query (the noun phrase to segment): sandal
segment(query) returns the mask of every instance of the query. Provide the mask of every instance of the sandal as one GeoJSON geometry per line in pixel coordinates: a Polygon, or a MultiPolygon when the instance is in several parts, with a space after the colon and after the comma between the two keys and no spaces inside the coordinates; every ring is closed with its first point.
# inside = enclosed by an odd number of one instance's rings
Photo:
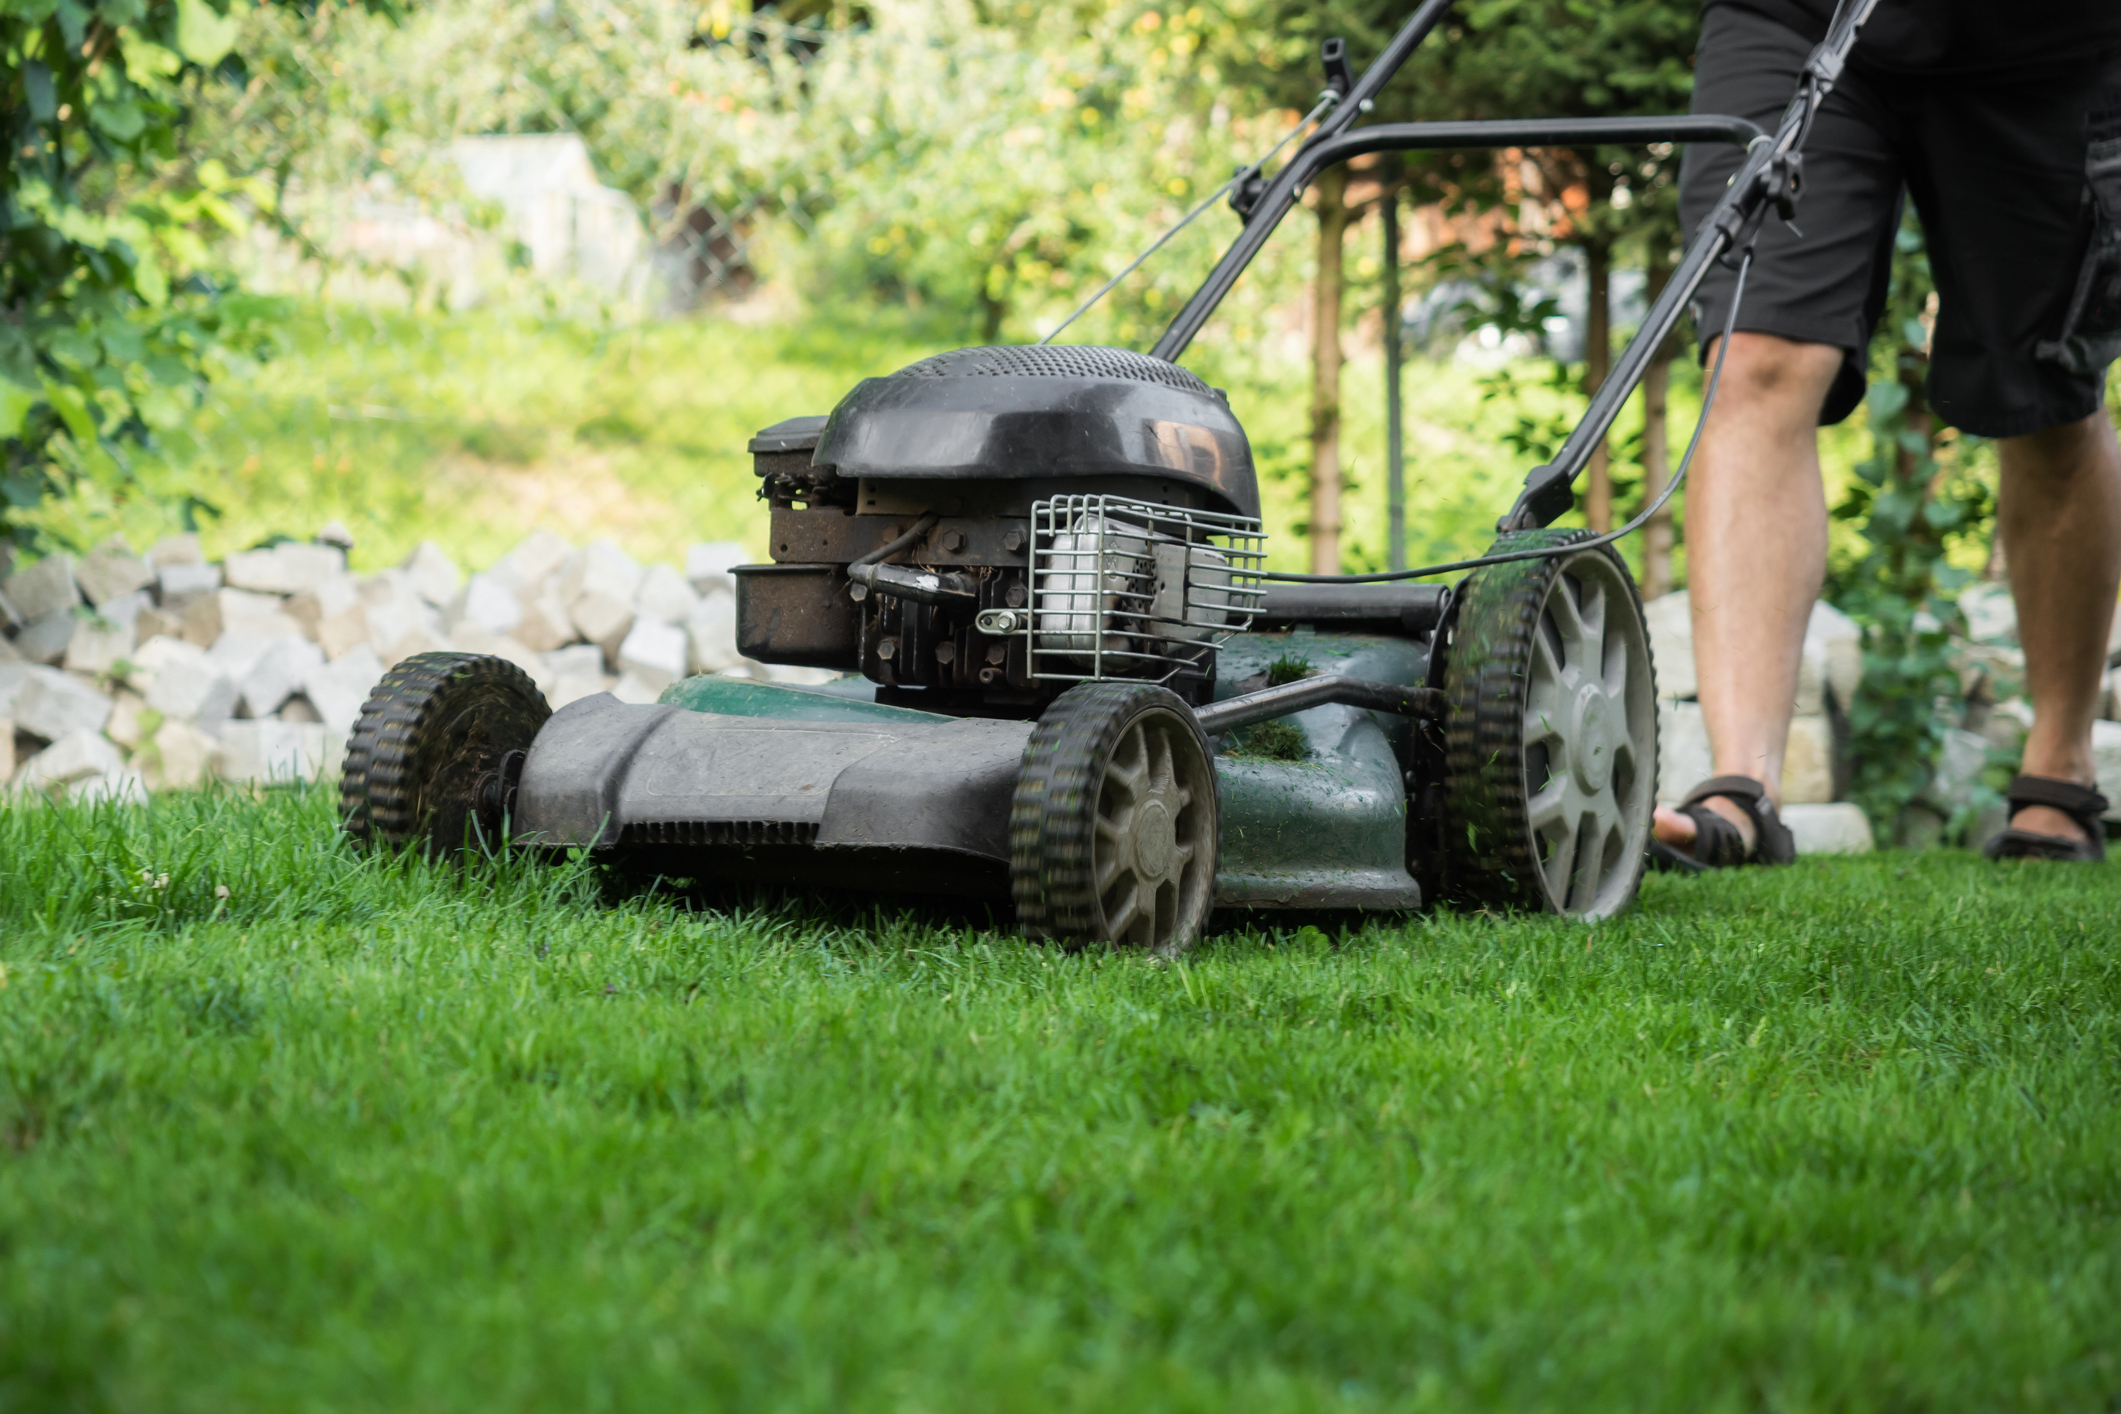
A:
{"type": "Polygon", "coordinates": [[[2104,862],[2105,854],[2103,816],[2110,804],[2096,789],[2063,780],[2021,774],[2013,778],[2006,792],[2011,816],[2030,805],[2050,806],[2068,816],[2086,832],[2083,840],[2009,827],[1988,843],[1983,852],[1988,859],[2042,859],[2063,862],[2104,862]]]}
{"type": "Polygon", "coordinates": [[[1732,775],[1711,778],[1697,786],[1676,809],[1694,821],[1697,831],[1691,854],[1653,838],[1650,847],[1651,862],[1666,871],[1695,872],[1753,864],[1782,865],[1792,863],[1796,856],[1794,836],[1780,818],[1762,783],[1748,776],[1732,775]],[[1755,824],[1756,841],[1749,852],[1739,828],[1704,802],[1719,796],[1740,806],[1755,824]]]}

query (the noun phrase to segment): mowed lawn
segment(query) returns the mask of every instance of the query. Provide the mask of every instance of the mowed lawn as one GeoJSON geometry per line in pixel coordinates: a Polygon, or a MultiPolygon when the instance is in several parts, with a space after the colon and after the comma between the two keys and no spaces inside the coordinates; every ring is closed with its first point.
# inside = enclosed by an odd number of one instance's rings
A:
{"type": "Polygon", "coordinates": [[[1028,945],[995,920],[763,896],[728,905],[607,893],[586,870],[361,863],[336,841],[327,797],[167,798],[149,810],[0,809],[0,1408],[30,1410],[1998,1409],[2108,1409],[2121,1387],[2121,867],[1988,866],[1962,854],[1891,855],[1704,881],[1653,879],[1634,913],[1601,926],[1443,914],[1379,928],[1226,932],[1181,964],[1028,945]]]}

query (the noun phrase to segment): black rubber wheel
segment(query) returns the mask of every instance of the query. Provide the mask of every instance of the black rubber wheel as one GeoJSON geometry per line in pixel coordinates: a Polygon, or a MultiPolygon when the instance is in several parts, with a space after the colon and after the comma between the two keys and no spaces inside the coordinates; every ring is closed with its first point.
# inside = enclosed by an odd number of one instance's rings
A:
{"type": "Polygon", "coordinates": [[[454,652],[434,652],[410,656],[387,671],[367,700],[349,739],[341,787],[342,821],[358,849],[417,847],[432,857],[499,838],[523,755],[551,712],[544,698],[524,670],[502,658],[454,652]]]}
{"type": "MultiPolygon", "coordinates": [[[[1656,789],[1657,721],[1654,669],[1640,597],[1620,556],[1608,547],[1482,568],[1459,586],[1445,673],[1446,806],[1442,832],[1448,893],[1472,905],[1600,918],[1618,913],[1634,899],[1644,870],[1656,789]]],[[[1505,535],[1495,551],[1569,544],[1589,532],[1543,530],[1505,535]]]]}
{"type": "Polygon", "coordinates": [[[1219,805],[1212,754],[1191,709],[1176,694],[1155,685],[1106,681],[1083,684],[1061,695],[1040,719],[1026,746],[1012,804],[1010,832],[1012,890],[1021,926],[1030,934],[1073,944],[1112,943],[1176,955],[1196,941],[1212,909],[1219,847],[1219,805]]]}

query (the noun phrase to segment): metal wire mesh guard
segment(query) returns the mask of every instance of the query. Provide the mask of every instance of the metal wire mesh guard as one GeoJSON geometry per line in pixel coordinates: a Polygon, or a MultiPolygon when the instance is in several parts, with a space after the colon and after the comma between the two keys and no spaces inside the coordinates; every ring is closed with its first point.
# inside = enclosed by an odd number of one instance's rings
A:
{"type": "Polygon", "coordinates": [[[985,620],[981,626],[1027,636],[1033,679],[1077,681],[1117,677],[1162,681],[1199,662],[1200,651],[1247,627],[1263,591],[1257,576],[1264,560],[1265,536],[1259,519],[1155,504],[1106,495],[1068,495],[1035,502],[1031,511],[1032,547],[1030,613],[985,620]]]}

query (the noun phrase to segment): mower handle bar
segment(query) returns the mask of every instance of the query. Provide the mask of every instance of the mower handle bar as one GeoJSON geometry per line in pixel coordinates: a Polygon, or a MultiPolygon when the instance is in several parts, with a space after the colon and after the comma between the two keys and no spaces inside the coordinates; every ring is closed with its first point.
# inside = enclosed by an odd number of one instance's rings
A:
{"type": "Polygon", "coordinates": [[[1507,120],[1377,124],[1310,141],[1293,156],[1263,193],[1235,241],[1150,352],[1152,356],[1176,362],[1270,237],[1306,185],[1320,172],[1354,157],[1382,151],[1718,141],[1747,145],[1765,135],[1759,127],[1743,119],[1715,114],[1611,118],[1507,120]]]}
{"type": "Polygon", "coordinates": [[[1368,152],[1424,148],[1708,140],[1744,142],[1748,158],[1688,244],[1678,266],[1554,460],[1527,473],[1524,490],[1498,529],[1526,529],[1548,524],[1573,504],[1573,481],[1588,461],[1714,263],[1750,243],[1771,202],[1787,221],[1793,214],[1801,176],[1798,151],[1818,107],[1835,85],[1875,0],[1840,0],[1826,38],[1810,53],[1798,85],[1772,138],[1742,118],[1705,116],[1376,125],[1350,132],[1351,125],[1449,9],[1452,0],[1427,0],[1267,186],[1236,240],[1150,352],[1175,363],[1315,175],[1334,163],[1368,152]]]}

